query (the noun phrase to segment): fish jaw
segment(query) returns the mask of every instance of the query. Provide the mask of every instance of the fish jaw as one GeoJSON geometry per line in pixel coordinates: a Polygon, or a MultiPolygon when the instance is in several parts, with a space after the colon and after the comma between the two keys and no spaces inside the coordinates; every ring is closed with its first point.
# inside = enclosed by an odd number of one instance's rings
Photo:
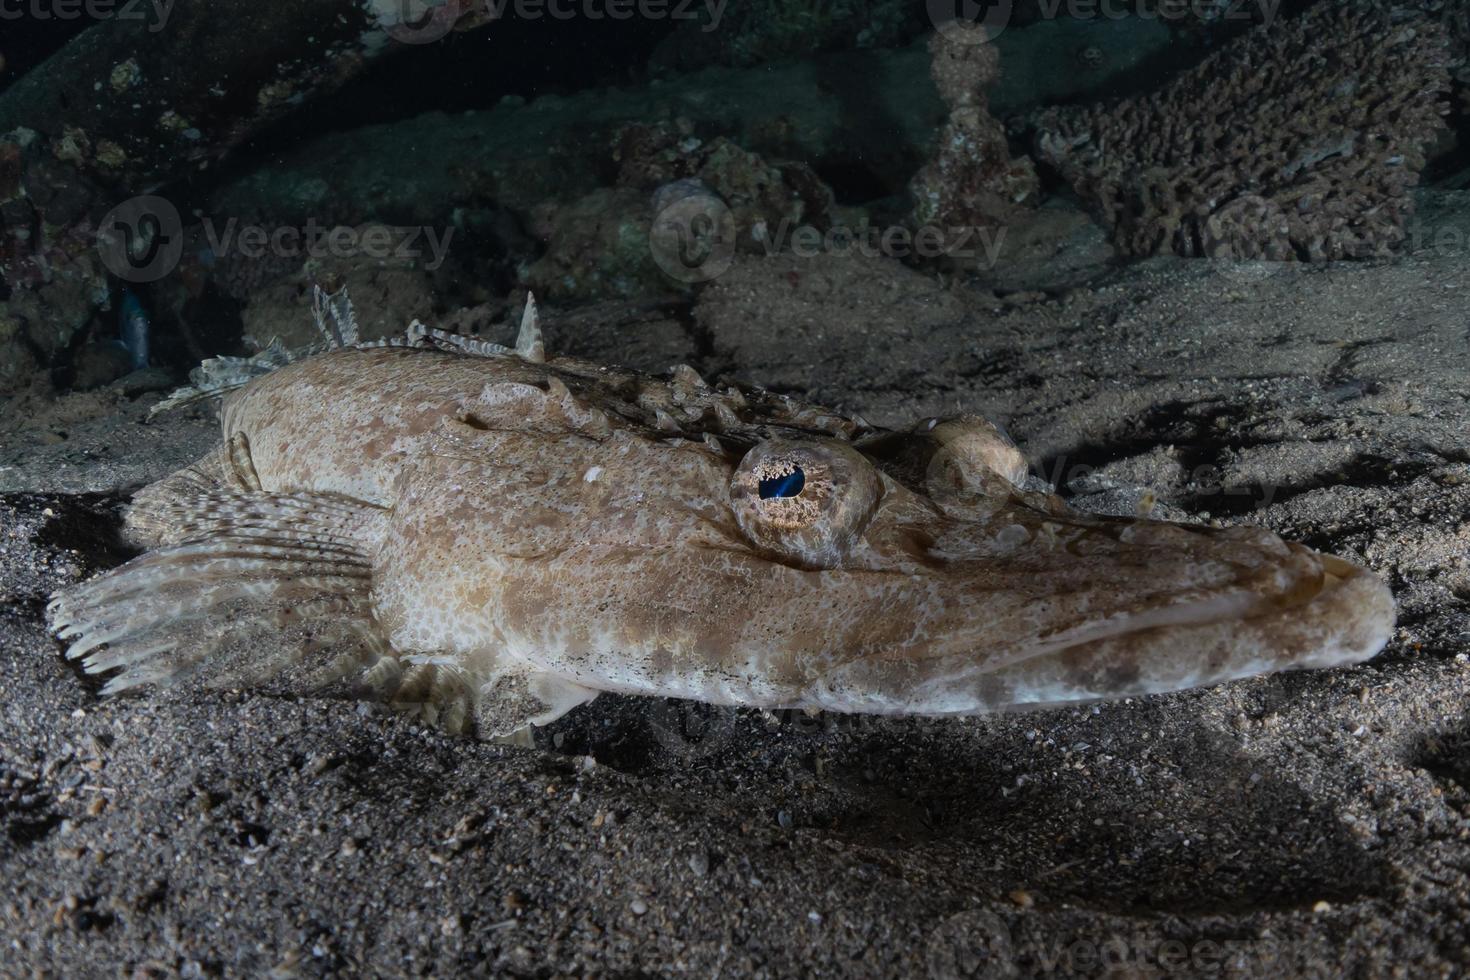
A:
{"type": "Polygon", "coordinates": [[[1293,551],[1321,563],[1321,584],[1310,597],[1265,602],[1243,615],[1226,615],[1223,607],[1196,606],[1193,619],[1187,607],[1174,623],[1120,629],[1111,636],[1060,646],[998,666],[974,654],[956,653],[930,659],[869,658],[846,663],[812,683],[795,706],[878,714],[963,715],[1063,706],[1173,692],[1282,671],[1350,666],[1371,659],[1389,642],[1395,623],[1395,607],[1388,585],[1371,571],[1339,558],[1291,545],[1293,551]]]}
{"type": "Polygon", "coordinates": [[[1106,535],[1095,554],[1026,552],[1013,565],[991,557],[937,568],[797,569],[732,549],[623,554],[617,576],[596,575],[573,550],[543,562],[501,562],[497,587],[486,594],[506,646],[524,660],[590,688],[768,708],[796,707],[888,715],[968,715],[1128,698],[1187,689],[1285,670],[1341,666],[1366,660],[1381,650],[1394,628],[1394,605],[1387,585],[1366,569],[1255,529],[1220,530],[1151,526],[1138,542],[1106,535]],[[597,582],[586,596],[576,582],[597,582]]]}

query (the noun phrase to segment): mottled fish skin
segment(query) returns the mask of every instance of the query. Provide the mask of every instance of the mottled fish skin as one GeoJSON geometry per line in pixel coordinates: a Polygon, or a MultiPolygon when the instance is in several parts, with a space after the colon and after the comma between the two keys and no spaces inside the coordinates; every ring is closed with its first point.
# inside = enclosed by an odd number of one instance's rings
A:
{"type": "MultiPolygon", "coordinates": [[[[1386,639],[1393,608],[1383,585],[1360,571],[1253,529],[1226,530],[1082,517],[1017,491],[951,507],[875,468],[881,496],[862,536],[834,567],[816,567],[754,547],[734,516],[729,489],[744,450],[779,421],[746,411],[748,421],[722,427],[713,409],[696,407],[721,395],[567,362],[549,365],[392,348],[329,354],[284,368],[226,402],[225,433],[246,432],[265,489],[334,491],[393,508],[395,513],[378,559],[373,601],[394,648],[472,658],[483,652],[514,657],[595,688],[729,703],[898,712],[973,712],[1032,702],[1048,703],[1143,694],[1289,667],[1327,665],[1373,655],[1386,639]],[[302,423],[327,408],[331,425],[302,423]],[[677,420],[678,432],[659,427],[658,413],[677,420]],[[703,441],[703,429],[723,439],[718,450],[703,441]]],[[[802,429],[791,440],[830,453],[850,444],[802,429]]]]}
{"type": "MultiPolygon", "coordinates": [[[[336,350],[287,365],[228,395],[222,409],[225,447],[196,471],[251,493],[324,495],[363,503],[365,514],[348,533],[371,567],[370,620],[382,647],[374,670],[426,664],[462,680],[483,732],[545,721],[600,691],[673,696],[725,704],[897,714],[970,714],[1174,691],[1278,670],[1351,664],[1375,655],[1391,635],[1395,612],[1388,587],[1365,569],[1251,527],[1223,529],[1081,515],[1053,496],[1023,489],[1025,461],[995,427],[976,417],[923,421],[908,432],[892,432],[774,395],[710,387],[685,367],[663,380],[571,360],[405,347],[336,350]],[[521,677],[535,707],[494,721],[506,676],[521,677]]],[[[74,633],[87,631],[86,614],[61,615],[74,633]]]]}

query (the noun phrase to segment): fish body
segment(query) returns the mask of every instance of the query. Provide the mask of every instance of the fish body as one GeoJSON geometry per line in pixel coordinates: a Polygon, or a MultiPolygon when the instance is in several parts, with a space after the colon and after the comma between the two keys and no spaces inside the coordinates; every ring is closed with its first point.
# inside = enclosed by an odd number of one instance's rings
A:
{"type": "Polygon", "coordinates": [[[994,425],[973,416],[926,420],[898,432],[772,394],[709,386],[687,367],[664,379],[543,355],[533,321],[515,350],[471,343],[335,349],[258,376],[223,400],[221,445],[206,460],[139,493],[129,527],[151,551],[52,602],[52,623],[89,671],[113,672],[108,691],[149,683],[350,685],[459,728],[500,735],[549,721],[602,691],[690,698],[714,703],[888,714],[959,715],[1148,695],[1285,669],[1340,666],[1373,657],[1389,638],[1395,616],[1389,589],[1367,570],[1253,527],[1223,529],[1082,515],[1050,495],[1025,488],[1025,461],[994,425]]]}

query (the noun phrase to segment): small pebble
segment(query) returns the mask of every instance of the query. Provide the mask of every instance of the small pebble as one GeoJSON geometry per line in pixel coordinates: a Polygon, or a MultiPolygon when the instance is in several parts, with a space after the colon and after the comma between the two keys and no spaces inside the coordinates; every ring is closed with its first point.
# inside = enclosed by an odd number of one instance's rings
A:
{"type": "Polygon", "coordinates": [[[637,916],[641,916],[647,913],[648,907],[646,903],[641,899],[634,899],[630,904],[631,911],[637,916]]]}
{"type": "Polygon", "coordinates": [[[1022,908],[1030,908],[1035,905],[1035,901],[1034,897],[1030,892],[1020,889],[1016,889],[1008,893],[1008,896],[1014,904],[1022,908]]]}

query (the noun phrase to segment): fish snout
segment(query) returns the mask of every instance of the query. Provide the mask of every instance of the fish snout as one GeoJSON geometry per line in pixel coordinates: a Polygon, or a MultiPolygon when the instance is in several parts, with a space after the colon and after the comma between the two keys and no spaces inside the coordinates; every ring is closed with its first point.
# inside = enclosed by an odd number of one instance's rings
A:
{"type": "Polygon", "coordinates": [[[1130,566],[1120,560],[1098,564],[1096,577],[1116,576],[1119,582],[1097,581],[1079,591],[1030,596],[992,592],[974,600],[970,621],[925,650],[891,651],[841,664],[818,679],[808,694],[814,706],[875,713],[972,714],[1093,702],[1185,690],[1278,671],[1343,666],[1362,662],[1379,653],[1391,636],[1396,616],[1389,586],[1367,568],[1257,529],[1209,533],[1186,541],[1160,525],[1143,534],[1156,547],[1167,537],[1179,547],[1165,551],[1181,579],[1193,569],[1199,578],[1172,591],[1145,575],[1136,587],[1122,580],[1130,566]]]}

